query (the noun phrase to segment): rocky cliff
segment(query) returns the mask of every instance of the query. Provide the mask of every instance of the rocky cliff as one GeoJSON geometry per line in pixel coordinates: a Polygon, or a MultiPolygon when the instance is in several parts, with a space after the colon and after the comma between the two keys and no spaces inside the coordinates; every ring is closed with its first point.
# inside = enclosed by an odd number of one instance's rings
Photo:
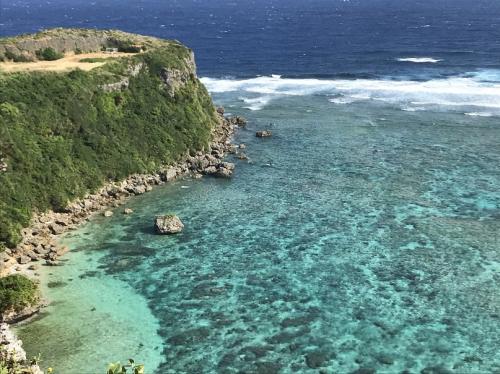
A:
{"type": "Polygon", "coordinates": [[[45,48],[68,54],[99,51],[105,48],[112,48],[131,53],[115,58],[107,58],[103,65],[89,71],[0,73],[0,253],[2,247],[14,248],[22,239],[21,230],[29,224],[32,214],[50,210],[63,213],[70,202],[96,191],[108,181],[121,180],[132,174],[154,172],[191,154],[208,149],[215,130],[222,123],[207,92],[196,76],[196,68],[193,52],[178,42],[115,31],[68,29],[53,29],[36,34],[0,39],[0,57],[23,56],[36,61],[38,51],[45,48]]]}

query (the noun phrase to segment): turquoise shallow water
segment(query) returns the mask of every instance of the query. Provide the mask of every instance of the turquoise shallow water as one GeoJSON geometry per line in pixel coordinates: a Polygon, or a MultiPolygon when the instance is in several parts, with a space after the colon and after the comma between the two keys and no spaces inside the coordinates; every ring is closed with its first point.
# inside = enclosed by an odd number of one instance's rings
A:
{"type": "Polygon", "coordinates": [[[379,102],[335,105],[320,95],[280,97],[256,111],[245,110],[237,92],[216,94],[216,101],[225,105],[227,110],[249,117],[249,127],[238,132],[235,142],[246,143],[250,163],[238,161],[233,180],[211,179],[178,181],[130,201],[135,214],[123,217],[120,207],[111,219],[98,217],[66,239],[72,249],[64,267],[44,269],[58,283],[47,289],[47,296],[56,302],[38,320],[18,329],[30,355],[40,351],[46,363],[61,368],[61,373],[101,372],[106,361],[131,357],[146,363],[149,372],[164,373],[315,373],[322,367],[329,373],[347,373],[364,368],[382,373],[419,372],[491,373],[500,370],[500,252],[500,128],[497,118],[478,118],[456,113],[422,111],[406,112],[379,102]],[[175,236],[157,236],[152,229],[154,215],[173,211],[185,221],[185,232],[175,236]],[[255,139],[255,130],[271,127],[273,138],[255,139]]]}

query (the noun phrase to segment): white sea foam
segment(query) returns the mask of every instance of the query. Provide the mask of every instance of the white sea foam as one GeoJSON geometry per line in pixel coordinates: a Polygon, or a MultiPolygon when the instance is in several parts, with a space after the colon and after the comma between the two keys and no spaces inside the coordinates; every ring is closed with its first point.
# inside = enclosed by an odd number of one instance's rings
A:
{"type": "Polygon", "coordinates": [[[403,106],[402,105],[401,110],[409,112],[414,112],[427,110],[426,109],[425,107],[421,107],[403,106]]]}
{"type": "Polygon", "coordinates": [[[464,114],[468,116],[479,117],[492,117],[494,114],[490,112],[468,112],[464,114]]]}
{"type": "Polygon", "coordinates": [[[403,62],[422,63],[437,63],[444,60],[441,59],[437,59],[429,57],[406,57],[404,58],[398,58],[397,61],[403,62]]]}
{"type": "Polygon", "coordinates": [[[367,101],[377,101],[396,106],[404,110],[424,110],[429,109],[443,111],[449,110],[464,113],[487,113],[496,116],[500,116],[500,81],[494,77],[500,77],[500,72],[490,71],[483,73],[479,72],[465,76],[423,81],[381,79],[358,79],[354,80],[340,79],[293,79],[276,76],[268,77],[264,76],[248,79],[223,79],[205,78],[201,79],[211,93],[237,92],[248,109],[255,110],[260,110],[277,98],[288,96],[325,95],[330,102],[336,104],[350,104],[367,101]]]}
{"type": "Polygon", "coordinates": [[[262,109],[266,105],[272,100],[272,97],[268,96],[261,96],[259,97],[253,98],[249,98],[241,97],[238,99],[249,105],[247,105],[243,107],[254,111],[262,109]]]}

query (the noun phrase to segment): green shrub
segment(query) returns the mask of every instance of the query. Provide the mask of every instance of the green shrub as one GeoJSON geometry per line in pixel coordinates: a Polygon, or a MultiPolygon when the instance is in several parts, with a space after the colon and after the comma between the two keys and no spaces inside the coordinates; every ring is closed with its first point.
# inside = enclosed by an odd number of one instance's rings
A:
{"type": "Polygon", "coordinates": [[[65,56],[63,54],[56,51],[53,48],[49,47],[44,49],[36,51],[36,54],[39,60],[52,61],[60,59],[65,56]]]}
{"type": "Polygon", "coordinates": [[[89,63],[104,62],[105,62],[109,59],[107,58],[83,58],[78,61],[80,62],[89,63]]]}
{"type": "Polygon", "coordinates": [[[134,360],[129,358],[128,363],[129,364],[123,365],[119,362],[109,364],[106,373],[109,374],[144,374],[144,365],[142,364],[136,364],[134,360]]]}
{"type": "Polygon", "coordinates": [[[10,310],[19,311],[26,307],[35,304],[39,299],[38,287],[32,280],[20,275],[11,275],[0,278],[0,315],[10,310]]]}

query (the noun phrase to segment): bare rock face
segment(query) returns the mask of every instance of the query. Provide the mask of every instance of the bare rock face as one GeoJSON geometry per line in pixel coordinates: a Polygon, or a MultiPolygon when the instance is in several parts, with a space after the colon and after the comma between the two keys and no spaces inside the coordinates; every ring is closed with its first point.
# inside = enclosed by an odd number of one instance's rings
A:
{"type": "Polygon", "coordinates": [[[30,262],[31,260],[31,258],[27,256],[23,255],[20,255],[17,259],[18,263],[21,264],[26,264],[30,262]]]}
{"type": "Polygon", "coordinates": [[[257,131],[256,133],[256,137],[268,137],[272,136],[272,132],[269,130],[260,130],[262,131],[257,131]]]}
{"type": "Polygon", "coordinates": [[[176,91],[181,88],[185,86],[190,79],[190,72],[171,68],[170,69],[164,68],[160,71],[160,77],[163,83],[163,85],[168,94],[172,97],[174,96],[176,91]]]}
{"type": "Polygon", "coordinates": [[[223,162],[217,165],[217,171],[215,174],[216,177],[228,178],[232,176],[235,166],[233,163],[225,162],[223,162]]]}
{"type": "Polygon", "coordinates": [[[228,121],[233,125],[240,127],[245,127],[247,123],[246,119],[243,117],[239,116],[236,116],[228,118],[228,121]]]}
{"type": "Polygon", "coordinates": [[[155,227],[156,231],[160,234],[174,234],[178,233],[182,231],[184,227],[184,225],[179,218],[175,215],[163,215],[161,216],[157,216],[155,220],[155,227]]]}
{"type": "Polygon", "coordinates": [[[227,162],[222,162],[215,165],[205,168],[203,172],[207,175],[212,175],[216,177],[225,178],[230,178],[232,175],[235,168],[235,164],[227,162]]]}

